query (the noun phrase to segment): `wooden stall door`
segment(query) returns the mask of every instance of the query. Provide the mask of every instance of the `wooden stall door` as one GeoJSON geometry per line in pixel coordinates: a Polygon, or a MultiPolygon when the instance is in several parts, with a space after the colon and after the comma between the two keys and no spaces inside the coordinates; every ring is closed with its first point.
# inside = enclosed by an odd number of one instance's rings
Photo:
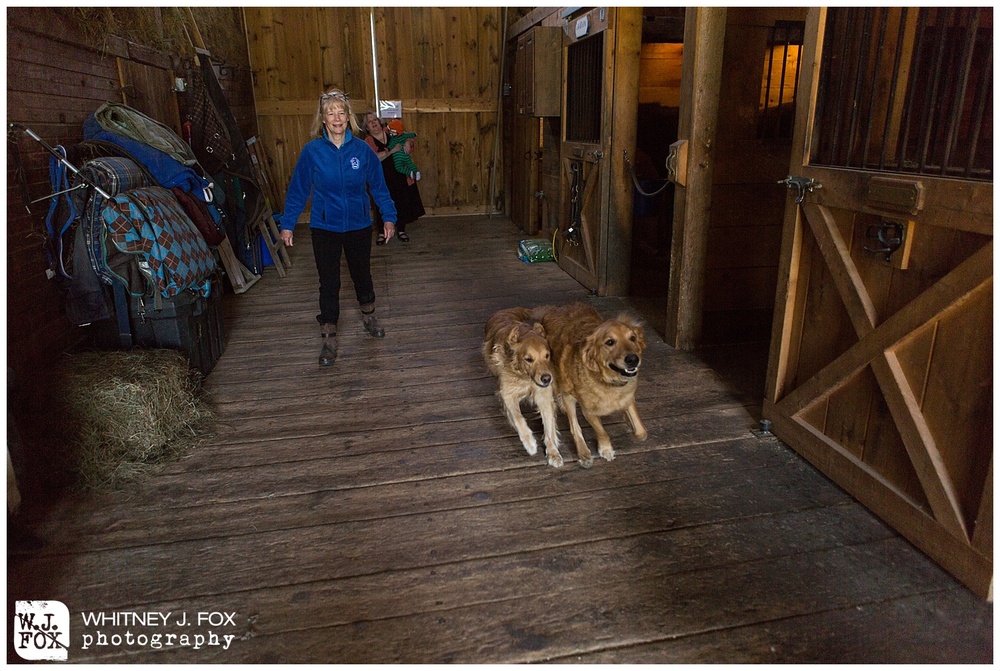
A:
{"type": "Polygon", "coordinates": [[[622,154],[622,147],[635,147],[635,122],[624,121],[624,110],[630,110],[629,118],[633,118],[638,101],[638,74],[642,13],[640,8],[610,8],[604,7],[575,13],[567,19],[563,66],[564,77],[563,123],[560,153],[562,228],[557,245],[559,265],[585,287],[601,295],[623,295],[628,291],[632,196],[631,180],[627,180],[622,154]]]}
{"type": "Polygon", "coordinates": [[[791,173],[803,186],[790,183],[764,412],[776,434],[978,594],[992,598],[992,96],[992,11],[972,9],[816,9],[809,10],[791,173]]]}
{"type": "Polygon", "coordinates": [[[607,195],[607,163],[604,159],[608,151],[607,112],[607,85],[610,64],[607,55],[607,44],[612,35],[609,29],[610,13],[605,10],[599,15],[595,10],[569,19],[569,34],[564,55],[564,92],[563,140],[561,149],[563,218],[562,238],[558,247],[558,263],[563,269],[591,291],[598,291],[603,259],[603,223],[606,219],[607,195]]]}

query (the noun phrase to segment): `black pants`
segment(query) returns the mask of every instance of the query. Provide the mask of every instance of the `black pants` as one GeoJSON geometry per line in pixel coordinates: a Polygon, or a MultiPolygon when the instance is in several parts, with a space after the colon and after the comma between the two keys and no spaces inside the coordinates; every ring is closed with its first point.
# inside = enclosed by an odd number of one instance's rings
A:
{"type": "Polygon", "coordinates": [[[321,324],[337,324],[339,317],[339,298],[341,283],[340,261],[342,252],[346,258],[350,275],[355,287],[356,296],[360,306],[373,306],[375,299],[374,287],[370,269],[371,245],[371,228],[367,228],[342,233],[332,232],[320,229],[311,229],[312,244],[320,282],[320,294],[319,298],[320,312],[316,320],[321,324]]]}

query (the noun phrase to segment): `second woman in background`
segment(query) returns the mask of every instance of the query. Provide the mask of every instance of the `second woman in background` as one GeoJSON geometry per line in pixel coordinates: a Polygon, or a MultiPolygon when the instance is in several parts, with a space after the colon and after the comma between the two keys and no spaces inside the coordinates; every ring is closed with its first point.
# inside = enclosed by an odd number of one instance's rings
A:
{"type": "MultiPolygon", "coordinates": [[[[365,117],[366,141],[376,153],[381,162],[386,183],[397,211],[396,234],[400,242],[408,242],[410,238],[406,230],[407,225],[425,214],[418,187],[414,179],[398,172],[395,168],[392,160],[388,160],[395,151],[408,151],[412,148],[413,140],[409,140],[404,144],[388,149],[389,137],[387,128],[374,111],[369,110],[365,117]]],[[[374,226],[379,233],[376,244],[380,245],[385,244],[386,238],[382,231],[382,219],[380,215],[375,217],[374,226]]]]}

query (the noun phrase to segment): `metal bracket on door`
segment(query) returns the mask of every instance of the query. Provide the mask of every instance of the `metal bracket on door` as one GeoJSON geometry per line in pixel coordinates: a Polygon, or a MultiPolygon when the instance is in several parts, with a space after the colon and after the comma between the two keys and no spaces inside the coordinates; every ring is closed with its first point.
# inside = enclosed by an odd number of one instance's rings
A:
{"type": "Polygon", "coordinates": [[[777,181],[777,183],[786,185],[788,189],[797,189],[797,195],[795,199],[795,204],[802,204],[806,193],[812,193],[814,190],[822,188],[822,185],[816,182],[812,178],[802,177],[796,177],[789,175],[786,179],[777,181]]]}
{"type": "Polygon", "coordinates": [[[903,246],[906,229],[901,223],[889,220],[884,220],[878,225],[872,225],[867,228],[866,235],[868,239],[877,241],[877,246],[873,248],[864,245],[865,251],[875,254],[883,254],[886,261],[891,261],[893,253],[903,246]]]}
{"type": "Polygon", "coordinates": [[[670,145],[665,164],[667,171],[667,180],[679,186],[684,187],[687,185],[687,168],[688,140],[678,140],[670,145]]]}

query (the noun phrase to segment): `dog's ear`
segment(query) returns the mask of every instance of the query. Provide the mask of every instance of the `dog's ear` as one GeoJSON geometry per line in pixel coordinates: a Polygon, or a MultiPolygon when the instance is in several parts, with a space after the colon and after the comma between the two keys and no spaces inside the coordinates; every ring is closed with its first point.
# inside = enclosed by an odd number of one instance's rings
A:
{"type": "Polygon", "coordinates": [[[604,336],[604,329],[598,326],[598,329],[591,333],[583,342],[581,348],[581,359],[585,366],[593,372],[600,373],[602,369],[602,364],[600,355],[601,351],[601,346],[604,336]]]}
{"type": "Polygon", "coordinates": [[[506,339],[507,347],[511,347],[519,341],[520,325],[511,328],[506,339]]]}
{"type": "Polygon", "coordinates": [[[543,337],[547,336],[546,335],[544,327],[541,322],[535,322],[532,328],[536,332],[543,337]]]}
{"type": "Polygon", "coordinates": [[[640,350],[644,350],[646,347],[646,343],[643,326],[641,324],[637,324],[633,329],[637,336],[638,343],[640,350]]]}
{"type": "Polygon", "coordinates": [[[642,350],[646,349],[646,344],[643,325],[642,321],[631,315],[623,312],[617,319],[620,322],[630,327],[635,333],[637,337],[637,343],[642,350]]]}
{"type": "Polygon", "coordinates": [[[633,329],[642,327],[642,321],[631,314],[623,312],[618,316],[616,320],[622,323],[627,325],[633,329]]]}

